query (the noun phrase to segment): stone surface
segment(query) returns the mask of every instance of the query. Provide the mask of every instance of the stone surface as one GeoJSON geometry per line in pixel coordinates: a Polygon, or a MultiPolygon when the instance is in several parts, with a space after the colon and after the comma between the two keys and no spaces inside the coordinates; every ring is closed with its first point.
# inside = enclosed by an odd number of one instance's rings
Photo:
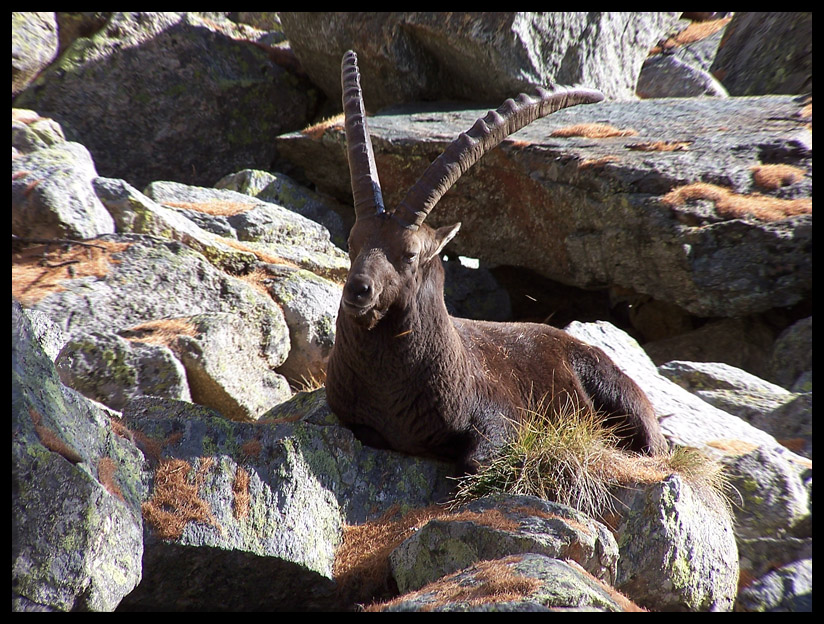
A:
{"type": "MultiPolygon", "coordinates": [[[[799,116],[804,103],[790,97],[752,98],[673,98],[627,102],[607,102],[563,110],[528,126],[487,154],[452,187],[428,217],[427,223],[436,227],[462,221],[461,233],[449,244],[454,252],[489,263],[524,266],[554,280],[584,288],[619,286],[678,306],[698,316],[740,316],[798,303],[811,293],[811,134],[799,116]],[[766,194],[753,180],[754,166],[779,162],[796,165],[802,173],[798,181],[770,193],[778,200],[807,200],[797,209],[810,213],[778,218],[759,216],[754,196],[766,194]],[[670,191],[697,181],[710,182],[734,194],[745,208],[731,213],[723,202],[697,199],[674,204],[665,198],[670,191]],[[630,135],[607,138],[552,137],[556,130],[592,123],[606,123],[630,135]],[[669,152],[655,146],[675,146],[669,152]]],[[[407,108],[389,110],[368,119],[386,206],[395,206],[432,160],[486,111],[407,108]]],[[[317,132],[287,134],[276,139],[281,156],[299,167],[321,190],[351,202],[342,126],[335,121],[317,132]]],[[[779,201],[780,210],[796,210],[779,201]]]]}

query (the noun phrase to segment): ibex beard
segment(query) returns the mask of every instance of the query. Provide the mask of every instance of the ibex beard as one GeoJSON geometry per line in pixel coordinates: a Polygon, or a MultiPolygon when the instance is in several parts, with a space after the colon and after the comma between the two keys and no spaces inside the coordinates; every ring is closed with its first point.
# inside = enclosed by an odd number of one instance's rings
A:
{"type": "Polygon", "coordinates": [[[604,96],[592,89],[555,87],[549,90],[539,89],[537,97],[522,95],[479,119],[469,131],[460,135],[432,164],[394,210],[385,209],[364,110],[356,54],[346,52],[341,66],[346,136],[356,220],[349,237],[350,268],[339,310],[336,338],[327,369],[327,399],[334,413],[367,445],[454,461],[462,471],[474,471],[502,446],[521,416],[538,401],[549,400],[559,410],[567,400],[602,414],[605,424],[618,427],[622,446],[639,453],[663,453],[667,447],[653,409],[643,391],[601,351],[553,327],[543,324],[482,322],[449,317],[443,298],[444,272],[440,255],[445,245],[459,232],[460,224],[434,229],[423,222],[436,203],[466,169],[510,134],[538,118],[570,105],[599,102],[604,96]]]}

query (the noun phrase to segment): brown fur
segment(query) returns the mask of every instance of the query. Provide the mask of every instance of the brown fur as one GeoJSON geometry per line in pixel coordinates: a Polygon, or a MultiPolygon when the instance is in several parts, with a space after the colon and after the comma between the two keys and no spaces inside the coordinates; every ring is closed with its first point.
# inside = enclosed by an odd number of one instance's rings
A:
{"type": "Polygon", "coordinates": [[[619,424],[626,448],[643,453],[661,453],[667,448],[650,403],[635,383],[618,369],[604,353],[551,326],[528,323],[492,323],[449,317],[443,298],[444,271],[437,251],[454,233],[450,227],[436,231],[425,225],[415,232],[403,227],[384,214],[357,220],[350,237],[351,268],[338,316],[336,341],[328,364],[327,397],[332,410],[367,444],[417,455],[427,455],[458,462],[464,470],[472,470],[505,441],[510,425],[518,421],[521,412],[548,398],[559,409],[565,400],[604,412],[604,419],[619,424]],[[360,298],[364,306],[353,305],[360,298]]]}

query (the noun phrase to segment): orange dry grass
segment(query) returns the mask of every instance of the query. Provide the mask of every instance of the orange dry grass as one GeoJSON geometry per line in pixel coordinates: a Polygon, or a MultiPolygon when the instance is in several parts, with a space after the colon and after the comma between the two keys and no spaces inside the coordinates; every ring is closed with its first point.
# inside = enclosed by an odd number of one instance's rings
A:
{"type": "Polygon", "coordinates": [[[682,205],[692,200],[707,200],[713,202],[719,215],[730,219],[746,217],[753,217],[762,221],[776,221],[796,215],[811,214],[812,210],[812,201],[808,199],[799,199],[789,200],[754,194],[750,195],[742,195],[733,192],[729,189],[706,183],[695,183],[674,189],[662,197],[662,203],[673,207],[682,205]]]}
{"type": "Polygon", "coordinates": [[[238,465],[236,472],[235,478],[232,486],[234,498],[233,506],[235,518],[240,519],[246,518],[248,514],[250,505],[250,498],[249,489],[250,477],[248,471],[238,465]]]}
{"type": "Polygon", "coordinates": [[[205,213],[214,216],[232,216],[246,212],[254,208],[256,205],[247,203],[218,200],[212,200],[205,202],[175,202],[165,201],[161,203],[166,206],[205,213]]]}
{"type": "Polygon", "coordinates": [[[327,129],[331,127],[337,127],[342,128],[344,120],[344,113],[337,114],[339,115],[334,116],[308,127],[301,131],[302,134],[308,137],[316,140],[323,136],[327,129]]]}
{"type": "Polygon", "coordinates": [[[746,441],[731,439],[724,439],[707,442],[707,446],[711,447],[730,455],[739,455],[749,453],[758,448],[758,446],[746,441]]]}
{"type": "Polygon", "coordinates": [[[786,164],[766,164],[750,167],[753,174],[753,178],[756,184],[761,187],[768,190],[774,190],[794,183],[802,179],[806,173],[804,169],[786,164]]]}
{"type": "Polygon", "coordinates": [[[512,601],[521,599],[537,591],[543,584],[537,579],[523,576],[512,569],[512,565],[520,561],[523,557],[515,555],[492,561],[480,561],[474,565],[474,583],[458,582],[461,572],[454,573],[427,585],[418,590],[397,598],[389,602],[370,606],[366,611],[378,611],[403,601],[424,596],[428,596],[432,601],[425,606],[425,610],[431,610],[449,603],[464,603],[473,606],[494,602],[512,601]]]}
{"type": "Polygon", "coordinates": [[[578,164],[579,169],[593,168],[602,167],[612,162],[618,162],[619,158],[615,156],[605,156],[600,158],[594,159],[586,159],[582,161],[578,164]]]}
{"type": "MultiPolygon", "coordinates": [[[[249,284],[259,292],[267,296],[270,296],[269,291],[266,285],[266,280],[271,279],[271,275],[264,270],[258,267],[243,275],[237,276],[242,280],[249,284]]],[[[284,260],[279,263],[283,264],[284,260]]]]}
{"type": "Polygon", "coordinates": [[[116,462],[108,457],[104,457],[100,459],[98,466],[98,478],[100,482],[109,493],[123,500],[123,495],[115,479],[115,475],[117,468],[116,462]]]}
{"type": "Polygon", "coordinates": [[[262,449],[262,445],[259,439],[251,439],[241,445],[241,451],[244,456],[245,457],[250,459],[258,457],[262,449]]]}
{"type": "Polygon", "coordinates": [[[630,129],[622,130],[608,124],[596,123],[582,123],[558,129],[552,132],[549,136],[556,137],[575,137],[577,136],[589,138],[604,138],[633,136],[638,134],[636,130],[630,129]]]}
{"type": "Polygon", "coordinates": [[[669,38],[659,46],[653,47],[649,54],[659,53],[664,49],[669,49],[702,40],[710,36],[725,26],[731,19],[731,17],[720,18],[720,19],[701,22],[693,22],[685,28],[675,35],[669,38]]]}
{"type": "Polygon", "coordinates": [[[379,518],[361,525],[351,525],[344,528],[343,543],[336,556],[334,574],[343,595],[350,601],[367,601],[378,595],[386,594],[390,587],[388,556],[395,548],[415,531],[434,518],[444,521],[471,521],[502,530],[516,530],[519,524],[497,510],[491,510],[482,514],[468,511],[454,513],[443,507],[434,505],[425,508],[412,510],[399,518],[397,505],[379,518]]]}
{"type": "Polygon", "coordinates": [[[658,141],[654,142],[642,142],[625,146],[630,150],[645,151],[686,151],[691,143],[690,141],[658,141]]]}
{"type": "Polygon", "coordinates": [[[25,306],[33,305],[51,293],[64,290],[63,281],[91,276],[102,278],[108,274],[111,264],[119,262],[111,256],[126,249],[131,244],[105,241],[94,241],[94,246],[58,246],[42,245],[28,248],[12,254],[12,296],[16,298],[25,306]]]}
{"type": "Polygon", "coordinates": [[[283,258],[255,248],[244,243],[233,239],[225,238],[220,241],[225,244],[238,250],[252,253],[262,262],[273,264],[285,265],[293,268],[300,269],[298,265],[293,262],[283,258]]]}
{"type": "Polygon", "coordinates": [[[160,319],[146,322],[128,329],[124,334],[124,338],[131,341],[163,346],[170,346],[178,336],[183,335],[193,337],[197,335],[197,328],[186,319],[178,318],[176,319],[160,319]]]}
{"type": "Polygon", "coordinates": [[[34,424],[35,430],[42,445],[51,451],[59,454],[69,461],[74,464],[80,463],[83,459],[81,455],[68,444],[59,437],[56,432],[42,424],[42,417],[34,408],[30,407],[29,414],[34,424]]]}
{"type": "Polygon", "coordinates": [[[182,459],[162,459],[154,474],[154,487],[151,498],[142,505],[143,516],[154,528],[160,538],[167,540],[176,540],[180,538],[187,523],[193,521],[211,525],[219,528],[208,503],[200,498],[198,491],[213,462],[212,458],[202,458],[198,469],[191,479],[192,466],[182,459]]]}

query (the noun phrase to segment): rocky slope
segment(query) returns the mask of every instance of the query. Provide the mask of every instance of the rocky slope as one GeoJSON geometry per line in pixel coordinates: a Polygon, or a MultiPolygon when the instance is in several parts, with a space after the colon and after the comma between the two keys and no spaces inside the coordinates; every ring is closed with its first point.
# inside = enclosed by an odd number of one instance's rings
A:
{"type": "Polygon", "coordinates": [[[812,446],[811,282],[812,264],[811,30],[811,14],[724,14],[709,23],[679,19],[677,14],[432,14],[12,13],[12,118],[12,610],[351,610],[370,603],[373,610],[811,610],[812,446]],[[480,318],[546,320],[603,349],[649,394],[670,444],[697,448],[723,465],[734,488],[731,512],[685,473],[673,472],[617,492],[619,514],[594,518],[553,501],[499,494],[445,509],[454,489],[453,466],[364,447],[328,410],[322,384],[348,259],[343,249],[352,218],[340,121],[310,125],[336,110],[340,54],[349,46],[361,51],[368,107],[393,106],[370,118],[379,170],[389,204],[442,148],[495,101],[548,80],[585,82],[610,94],[612,102],[560,113],[524,129],[482,160],[437,206],[432,222],[464,221],[461,234],[447,250],[447,304],[455,314],[480,318]],[[782,40],[790,65],[765,67],[751,46],[760,37],[765,51],[782,40]],[[653,99],[635,99],[651,85],[660,88],[653,99]]]}

